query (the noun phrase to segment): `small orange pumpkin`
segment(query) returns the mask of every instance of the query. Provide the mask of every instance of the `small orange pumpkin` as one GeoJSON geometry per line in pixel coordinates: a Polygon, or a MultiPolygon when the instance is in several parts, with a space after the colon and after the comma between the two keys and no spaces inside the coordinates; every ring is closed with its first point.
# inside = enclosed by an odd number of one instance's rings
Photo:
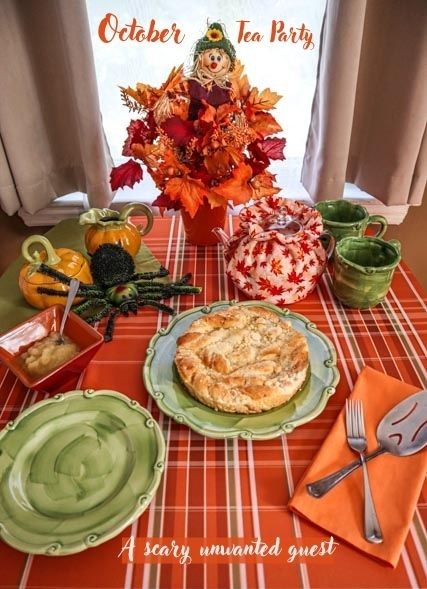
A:
{"type": "MultiPolygon", "coordinates": [[[[68,292],[68,285],[63,284],[51,277],[44,275],[37,271],[41,262],[69,276],[87,284],[93,282],[88,262],[82,254],[71,249],[63,248],[54,249],[51,243],[46,237],[39,235],[29,236],[23,243],[21,249],[23,257],[28,261],[22,268],[19,275],[19,287],[26,301],[32,306],[38,309],[43,309],[58,304],[65,306],[66,297],[48,295],[37,292],[37,288],[41,286],[52,288],[59,291],[68,292]],[[34,244],[39,244],[43,246],[44,250],[40,252],[29,253],[29,247],[34,244]]],[[[84,299],[76,297],[74,301],[74,305],[84,299]]]]}
{"type": "Polygon", "coordinates": [[[89,254],[93,254],[100,245],[107,243],[118,244],[124,249],[133,257],[138,253],[141,243],[141,237],[147,234],[151,230],[153,223],[153,216],[149,207],[141,203],[130,203],[122,208],[120,212],[108,209],[92,209],[87,212],[80,215],[79,222],[81,225],[88,224],[89,226],[85,234],[85,245],[89,254]],[[135,226],[129,219],[130,213],[137,209],[144,214],[147,220],[145,227],[139,226],[135,226]]]}

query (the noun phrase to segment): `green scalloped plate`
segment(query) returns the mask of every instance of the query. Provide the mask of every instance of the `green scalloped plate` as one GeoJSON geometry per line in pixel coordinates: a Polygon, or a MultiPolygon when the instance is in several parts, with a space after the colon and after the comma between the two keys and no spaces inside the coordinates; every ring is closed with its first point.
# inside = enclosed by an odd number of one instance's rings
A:
{"type": "Polygon", "coordinates": [[[323,411],[339,380],[339,374],[336,364],[336,354],[334,346],[326,336],[317,329],[315,325],[302,315],[283,310],[272,304],[258,301],[220,301],[204,307],[195,308],[179,315],[165,328],[161,329],[152,339],[148,348],[143,373],[145,386],[162,411],[179,423],[184,424],[204,436],[215,438],[229,438],[240,437],[244,439],[263,440],[271,439],[286,433],[290,433],[295,427],[311,421],[323,411]],[[233,305],[252,306],[261,306],[272,310],[306,336],[309,348],[311,373],[304,386],[288,403],[264,413],[251,415],[233,414],[216,411],[200,403],[188,393],[178,377],[174,364],[176,341],[187,329],[192,322],[202,316],[233,305]]]}
{"type": "Polygon", "coordinates": [[[23,411],[14,422],[9,422],[0,433],[0,538],[18,550],[33,554],[62,555],[75,553],[96,546],[117,535],[141,515],[150,503],[159,484],[164,469],[165,453],[165,442],[159,427],[150,414],[135,401],[118,392],[105,390],[97,391],[87,390],[68,392],[40,402],[23,411]]]}

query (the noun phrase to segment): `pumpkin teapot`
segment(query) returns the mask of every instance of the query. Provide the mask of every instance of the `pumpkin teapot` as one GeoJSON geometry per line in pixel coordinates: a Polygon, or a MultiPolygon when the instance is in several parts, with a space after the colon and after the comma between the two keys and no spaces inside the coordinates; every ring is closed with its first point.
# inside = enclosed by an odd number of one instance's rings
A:
{"type": "MultiPolygon", "coordinates": [[[[66,248],[54,248],[48,239],[41,235],[32,235],[23,242],[21,249],[22,255],[26,262],[20,270],[19,279],[19,287],[26,301],[32,306],[39,309],[44,309],[57,304],[65,306],[69,286],[60,282],[55,277],[42,274],[38,270],[42,263],[50,268],[61,272],[70,278],[75,278],[87,284],[93,283],[89,264],[83,254],[77,251],[66,248]],[[42,294],[37,291],[39,287],[51,288],[59,292],[59,295],[42,294]],[[31,253],[29,248],[35,244],[42,248],[31,253]]],[[[84,299],[76,297],[73,304],[80,302],[84,299]]]]}
{"type": "Polygon", "coordinates": [[[236,286],[251,298],[268,301],[281,306],[296,302],[304,298],[314,289],[324,270],[334,247],[334,240],[331,235],[323,232],[322,217],[316,210],[300,202],[274,197],[267,197],[240,211],[240,227],[230,239],[219,227],[213,230],[224,245],[224,255],[226,262],[226,273],[236,286]],[[326,249],[322,243],[327,241],[326,249]]]}

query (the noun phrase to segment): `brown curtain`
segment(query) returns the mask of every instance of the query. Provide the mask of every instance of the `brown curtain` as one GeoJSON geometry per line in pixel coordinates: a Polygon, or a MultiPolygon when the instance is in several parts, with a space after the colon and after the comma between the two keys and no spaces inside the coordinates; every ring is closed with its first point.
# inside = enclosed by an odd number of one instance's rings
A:
{"type": "Polygon", "coordinates": [[[108,207],[112,197],[108,179],[111,160],[102,127],[88,19],[84,0],[0,0],[0,206],[7,214],[13,214],[21,207],[31,214],[46,206],[57,197],[76,191],[86,192],[91,206],[108,207]]]}
{"type": "Polygon", "coordinates": [[[427,170],[427,0],[328,0],[322,31],[317,86],[313,102],[312,118],[307,141],[302,173],[302,183],[315,201],[342,198],[345,181],[352,182],[387,205],[417,204],[421,202],[426,184],[427,170]]]}

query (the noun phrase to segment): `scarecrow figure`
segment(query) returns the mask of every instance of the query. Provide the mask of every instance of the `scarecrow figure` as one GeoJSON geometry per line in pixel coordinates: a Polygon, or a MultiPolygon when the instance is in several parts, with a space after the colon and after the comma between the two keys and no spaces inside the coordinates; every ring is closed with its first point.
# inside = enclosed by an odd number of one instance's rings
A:
{"type": "Polygon", "coordinates": [[[233,71],[237,54],[232,44],[225,36],[222,26],[218,23],[212,23],[204,36],[196,43],[193,59],[194,63],[192,72],[188,79],[188,90],[190,101],[188,119],[193,120],[197,119],[198,112],[202,105],[202,100],[215,107],[232,101],[231,90],[231,84],[229,80],[229,74],[233,71]]]}

